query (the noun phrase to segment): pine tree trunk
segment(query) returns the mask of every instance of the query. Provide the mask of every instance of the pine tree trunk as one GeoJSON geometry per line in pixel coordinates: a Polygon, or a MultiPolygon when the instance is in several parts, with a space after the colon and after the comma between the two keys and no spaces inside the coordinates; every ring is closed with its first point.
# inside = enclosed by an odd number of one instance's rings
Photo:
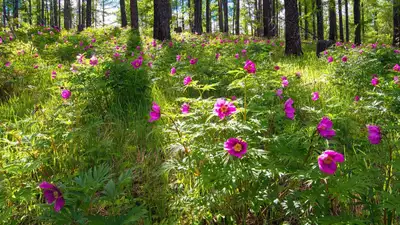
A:
{"type": "Polygon", "coordinates": [[[316,24],[316,16],[315,9],[316,11],[315,3],[316,2],[312,1],[313,14],[312,15],[312,26],[313,36],[313,40],[316,40],[317,38],[317,34],[316,36],[317,31],[316,24]]]}
{"type": "MultiPolygon", "coordinates": [[[[299,27],[303,27],[302,20],[302,13],[301,0],[299,0],[298,3],[298,7],[299,21],[299,27]]],[[[300,34],[301,37],[301,30],[299,30],[300,34]]]]}
{"type": "Polygon", "coordinates": [[[29,24],[32,25],[32,0],[28,0],[28,12],[29,20],[29,24]]]}
{"type": "Polygon", "coordinates": [[[181,15],[182,29],[183,31],[185,29],[184,18],[184,10],[183,12],[184,4],[184,0],[181,0],[181,7],[182,11],[181,15]]]}
{"type": "Polygon", "coordinates": [[[5,0],[3,0],[3,10],[2,8],[3,12],[2,20],[3,22],[3,26],[6,27],[6,4],[5,0]]]}
{"type": "Polygon", "coordinates": [[[219,24],[219,28],[220,32],[223,32],[224,31],[223,24],[224,17],[223,14],[222,4],[222,0],[218,0],[218,10],[219,24]]]}
{"type": "Polygon", "coordinates": [[[335,0],[329,0],[329,40],[331,40],[335,41],[337,37],[336,15],[335,4],[335,0]]]}
{"type": "Polygon", "coordinates": [[[131,21],[131,25],[132,29],[139,29],[138,18],[138,11],[137,0],[130,0],[130,9],[131,21]]]}
{"type": "Polygon", "coordinates": [[[301,47],[301,43],[299,29],[299,21],[297,5],[297,0],[284,0],[285,10],[285,43],[286,41],[285,48],[285,54],[288,55],[297,55],[299,56],[303,54],[301,47]]]}
{"type": "Polygon", "coordinates": [[[171,9],[171,8],[169,0],[154,0],[154,17],[153,34],[153,38],[155,39],[162,40],[171,39],[170,31],[171,9]]]}
{"type": "Polygon", "coordinates": [[[342,11],[342,4],[341,0],[338,0],[339,14],[339,25],[340,41],[343,42],[344,42],[344,35],[343,26],[342,11]]]}
{"type": "Polygon", "coordinates": [[[318,40],[324,40],[324,32],[323,13],[322,0],[316,0],[317,18],[317,26],[318,40]]]}
{"type": "Polygon", "coordinates": [[[61,28],[61,0],[58,0],[58,27],[61,28]]]}
{"type": "Polygon", "coordinates": [[[235,34],[238,35],[240,34],[240,19],[239,21],[240,17],[240,0],[236,0],[236,18],[235,23],[236,21],[235,30],[235,34]]]}
{"type": "Polygon", "coordinates": [[[229,22],[228,17],[229,19],[228,14],[228,0],[223,0],[223,4],[224,16],[224,32],[227,33],[228,33],[229,30],[228,25],[228,20],[229,22]]]}
{"type": "Polygon", "coordinates": [[[309,33],[308,14],[308,6],[307,2],[305,2],[304,7],[305,19],[304,17],[305,29],[305,40],[308,40],[309,33]]]}
{"type": "Polygon", "coordinates": [[[357,45],[360,45],[361,43],[361,32],[360,15],[360,0],[354,0],[354,12],[353,10],[354,16],[355,34],[355,39],[354,43],[357,45]]]}
{"type": "Polygon", "coordinates": [[[41,24],[44,25],[45,25],[45,10],[44,12],[45,8],[45,3],[44,2],[46,1],[42,0],[41,3],[42,1],[41,8],[41,24]]]}
{"type": "Polygon", "coordinates": [[[194,32],[197,32],[197,34],[202,34],[202,0],[194,0],[194,32]]]}
{"type": "Polygon", "coordinates": [[[84,27],[85,27],[86,15],[86,2],[85,4],[84,0],[82,0],[82,12],[81,10],[82,21],[81,26],[84,27]]]}
{"type": "Polygon", "coordinates": [[[272,34],[271,30],[271,15],[270,0],[263,0],[263,22],[264,32],[264,36],[268,38],[271,38],[272,34]]]}
{"type": "Polygon", "coordinates": [[[235,23],[236,15],[235,17],[236,13],[236,0],[232,0],[233,4],[232,24],[232,34],[234,34],[235,30],[235,23]]]}
{"type": "Polygon", "coordinates": [[[81,0],[78,0],[78,28],[80,26],[82,22],[81,15],[81,0]]]}
{"type": "Polygon", "coordinates": [[[19,25],[19,20],[18,22],[19,14],[19,2],[18,0],[14,0],[13,16],[15,25],[18,29],[19,25]]]}
{"type": "Polygon", "coordinates": [[[210,0],[206,0],[206,31],[207,33],[211,33],[211,19],[210,4],[210,0]]]}
{"type": "Polygon", "coordinates": [[[345,0],[345,21],[346,37],[346,42],[349,42],[350,38],[349,40],[349,22],[348,7],[348,0],[345,0]]]}
{"type": "Polygon", "coordinates": [[[57,0],[54,0],[53,5],[53,25],[56,26],[58,25],[58,11],[57,0]]]}
{"type": "Polygon", "coordinates": [[[104,28],[105,24],[105,0],[102,0],[102,25],[104,28]]]}
{"type": "Polygon", "coordinates": [[[70,1],[71,0],[64,0],[64,27],[67,31],[68,30],[71,28],[70,20],[71,14],[70,6],[71,8],[70,1]]]}
{"type": "Polygon", "coordinates": [[[192,0],[188,0],[188,11],[189,23],[189,27],[190,33],[193,29],[192,17],[191,2],[192,0]]]}
{"type": "Polygon", "coordinates": [[[365,25],[364,27],[365,23],[364,16],[365,15],[364,12],[364,5],[365,4],[361,3],[361,23],[360,21],[362,32],[362,39],[366,38],[365,37],[365,25]]]}
{"type": "Polygon", "coordinates": [[[393,0],[393,42],[393,46],[400,47],[400,0],[393,0]]]}
{"type": "MultiPolygon", "coordinates": [[[[121,18],[121,27],[126,27],[127,25],[127,20],[126,11],[125,4],[125,0],[120,0],[120,4],[121,18]]],[[[91,0],[87,0],[89,1],[91,0]]]]}

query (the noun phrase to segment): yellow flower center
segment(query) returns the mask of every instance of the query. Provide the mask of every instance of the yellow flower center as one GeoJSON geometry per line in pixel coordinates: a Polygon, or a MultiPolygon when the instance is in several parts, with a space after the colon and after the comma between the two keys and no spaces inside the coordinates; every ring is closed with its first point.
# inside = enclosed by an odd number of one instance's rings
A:
{"type": "Polygon", "coordinates": [[[323,160],[324,164],[331,164],[333,161],[332,157],[329,156],[327,157],[323,160]]]}
{"type": "Polygon", "coordinates": [[[53,195],[56,199],[60,196],[59,195],[57,191],[53,191],[53,195]]]}
{"type": "Polygon", "coordinates": [[[225,105],[223,105],[223,107],[222,105],[220,109],[222,113],[226,113],[228,111],[228,107],[225,105]]]}
{"type": "Polygon", "coordinates": [[[242,149],[242,145],[240,143],[236,143],[234,147],[233,148],[235,152],[240,152],[242,149]]]}

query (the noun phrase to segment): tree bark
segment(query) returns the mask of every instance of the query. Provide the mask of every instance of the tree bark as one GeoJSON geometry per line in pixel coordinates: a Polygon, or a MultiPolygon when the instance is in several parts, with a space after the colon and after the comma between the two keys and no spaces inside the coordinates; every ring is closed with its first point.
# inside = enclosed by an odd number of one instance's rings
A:
{"type": "Polygon", "coordinates": [[[360,15],[360,0],[354,0],[354,12],[353,10],[354,16],[355,34],[355,39],[354,43],[357,45],[360,45],[361,43],[361,32],[360,15]]]}
{"type": "Polygon", "coordinates": [[[297,55],[299,56],[303,54],[301,47],[301,42],[299,30],[299,24],[298,26],[299,21],[297,5],[297,0],[284,0],[285,10],[285,43],[286,41],[285,50],[285,54],[288,55],[297,55]]]}
{"type": "Polygon", "coordinates": [[[305,16],[304,20],[305,26],[305,40],[308,40],[309,32],[308,16],[308,2],[305,2],[304,5],[304,12],[305,16]]]}
{"type": "Polygon", "coordinates": [[[218,0],[218,10],[219,24],[219,28],[220,32],[223,32],[224,31],[223,22],[224,18],[223,13],[222,0],[218,0]]]}
{"type": "MultiPolygon", "coordinates": [[[[120,0],[120,4],[121,18],[121,27],[126,27],[127,25],[127,18],[126,13],[125,0],[120,0]]],[[[87,0],[89,1],[91,0],[87,0]]]]}
{"type": "Polygon", "coordinates": [[[181,0],[181,7],[182,11],[181,16],[182,29],[184,30],[185,29],[184,18],[184,10],[183,12],[184,4],[184,0],[181,0]]]}
{"type": "Polygon", "coordinates": [[[54,0],[53,5],[53,25],[56,26],[58,25],[58,7],[57,0],[54,0]]]}
{"type": "Polygon", "coordinates": [[[400,47],[400,0],[393,0],[393,42],[393,46],[400,47]]]}
{"type": "Polygon", "coordinates": [[[316,40],[317,39],[316,32],[317,34],[316,30],[317,32],[316,25],[316,15],[315,11],[316,13],[315,1],[312,1],[312,7],[313,11],[312,18],[312,26],[313,36],[313,40],[316,40]]]}
{"type": "Polygon", "coordinates": [[[264,36],[268,38],[271,38],[273,35],[271,31],[271,13],[270,0],[263,0],[263,20],[264,32],[264,36]]]}
{"type": "Polygon", "coordinates": [[[202,34],[202,0],[194,0],[195,5],[194,6],[194,32],[197,32],[198,34],[202,34]]]}
{"type": "Polygon", "coordinates": [[[228,0],[222,0],[223,2],[224,19],[224,32],[227,33],[228,33],[229,30],[228,25],[228,0]]]}
{"type": "Polygon", "coordinates": [[[324,32],[323,13],[322,0],[316,0],[317,18],[317,26],[318,40],[324,40],[324,32]]]}
{"type": "Polygon", "coordinates": [[[28,12],[29,20],[29,24],[32,25],[32,0],[28,0],[28,12]]]}
{"type": "Polygon", "coordinates": [[[169,0],[154,0],[154,17],[153,34],[153,38],[155,39],[162,40],[171,39],[170,31],[171,9],[171,8],[169,0]]]}
{"type": "Polygon", "coordinates": [[[329,0],[329,40],[331,40],[335,41],[337,38],[337,32],[336,15],[335,4],[335,0],[329,0]]]}
{"type": "Polygon", "coordinates": [[[346,42],[349,42],[349,22],[348,7],[348,0],[345,0],[345,21],[346,37],[346,42]]]}
{"type": "Polygon", "coordinates": [[[343,27],[342,12],[342,4],[341,0],[338,0],[339,16],[339,27],[340,41],[343,42],[344,42],[344,32],[343,27]]]}
{"type": "Polygon", "coordinates": [[[18,22],[19,14],[19,2],[18,0],[14,0],[13,15],[15,25],[18,29],[19,25],[19,20],[18,22]]]}
{"type": "Polygon", "coordinates": [[[236,21],[235,30],[235,34],[238,35],[240,34],[240,19],[239,21],[240,17],[240,0],[236,0],[236,18],[235,23],[236,21]]]}
{"type": "Polygon", "coordinates": [[[193,29],[192,15],[191,4],[191,0],[188,0],[188,9],[189,25],[189,30],[192,31],[193,29]]]}
{"type": "Polygon", "coordinates": [[[70,10],[71,5],[70,4],[70,0],[64,0],[64,28],[68,30],[71,28],[70,20],[71,16],[71,8],[70,10]]]}
{"type": "Polygon", "coordinates": [[[207,33],[211,33],[211,19],[210,4],[210,0],[206,0],[206,31],[207,33]]]}
{"type": "Polygon", "coordinates": [[[131,28],[134,29],[139,29],[138,18],[138,9],[137,0],[130,0],[130,7],[131,23],[131,28]]]}
{"type": "Polygon", "coordinates": [[[87,6],[85,2],[83,1],[85,0],[82,0],[82,8],[81,12],[82,18],[82,24],[81,22],[82,27],[85,27],[86,21],[85,23],[86,19],[86,8],[87,6]]]}
{"type": "Polygon", "coordinates": [[[2,15],[3,26],[6,27],[6,4],[5,0],[3,0],[3,9],[2,7],[3,17],[2,15]]]}
{"type": "Polygon", "coordinates": [[[42,0],[41,3],[42,1],[41,8],[41,24],[44,25],[45,25],[45,10],[44,12],[45,8],[45,3],[44,2],[46,1],[42,0]]]}

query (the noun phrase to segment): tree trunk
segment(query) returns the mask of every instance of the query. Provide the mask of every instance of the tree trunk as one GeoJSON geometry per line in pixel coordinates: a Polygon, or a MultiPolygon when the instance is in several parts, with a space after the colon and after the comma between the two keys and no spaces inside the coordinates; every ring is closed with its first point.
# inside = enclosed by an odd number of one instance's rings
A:
{"type": "Polygon", "coordinates": [[[171,9],[171,8],[169,0],[154,0],[154,17],[153,34],[153,38],[155,39],[162,40],[171,39],[170,31],[171,9]]]}
{"type": "Polygon", "coordinates": [[[240,16],[240,0],[236,0],[236,18],[235,23],[236,21],[235,30],[235,34],[238,35],[240,34],[240,20],[239,22],[240,16]]]}
{"type": "Polygon", "coordinates": [[[219,28],[220,32],[223,32],[224,31],[223,24],[224,17],[223,15],[222,4],[222,0],[218,0],[218,10],[219,24],[219,28]]]}
{"type": "Polygon", "coordinates": [[[18,0],[14,0],[13,16],[15,25],[18,29],[19,25],[19,20],[18,22],[19,14],[19,2],[18,0]]]}
{"type": "Polygon", "coordinates": [[[202,34],[202,0],[194,0],[194,29],[193,31],[198,33],[196,34],[202,34]]]}
{"type": "Polygon", "coordinates": [[[70,20],[71,16],[71,11],[70,6],[71,8],[70,0],[64,0],[64,28],[68,30],[71,28],[70,20]]]}
{"type": "Polygon", "coordinates": [[[297,0],[284,0],[285,10],[285,43],[286,41],[285,48],[285,54],[288,55],[297,55],[299,56],[303,54],[301,47],[301,42],[299,30],[299,24],[298,26],[299,21],[297,5],[297,0]]]}
{"type": "Polygon", "coordinates": [[[223,0],[223,4],[224,16],[224,32],[227,33],[228,33],[229,30],[228,25],[228,0],[223,0]]]}
{"type": "Polygon", "coordinates": [[[86,7],[87,7],[85,2],[83,1],[85,0],[82,0],[82,9],[81,13],[82,17],[82,27],[85,27],[86,15],[86,7]]]}
{"type": "Polygon", "coordinates": [[[58,12],[57,0],[54,0],[53,5],[53,22],[54,24],[52,25],[57,26],[58,24],[58,14],[57,10],[58,12]]]}
{"type": "Polygon", "coordinates": [[[353,10],[354,16],[355,34],[355,39],[354,43],[357,45],[360,45],[361,43],[361,33],[360,16],[360,0],[354,0],[354,12],[353,10]]]}
{"type": "MultiPolygon", "coordinates": [[[[125,4],[125,0],[120,0],[120,4],[121,18],[121,27],[126,27],[127,25],[127,20],[126,11],[125,4]]],[[[89,1],[91,0],[87,0],[89,1]]]]}
{"type": "Polygon", "coordinates": [[[211,19],[210,4],[210,0],[206,0],[206,31],[207,33],[211,33],[211,19]]]}
{"type": "Polygon", "coordinates": [[[317,26],[318,40],[324,40],[324,34],[323,11],[322,0],[316,0],[317,18],[317,26]]]}
{"type": "Polygon", "coordinates": [[[130,7],[131,23],[131,28],[134,29],[139,29],[138,18],[138,13],[137,0],[130,0],[130,7]]]}
{"type": "Polygon", "coordinates": [[[44,12],[45,8],[45,3],[44,2],[46,1],[42,0],[41,3],[42,1],[41,8],[41,24],[44,25],[45,25],[45,10],[44,12]]]}
{"type": "Polygon", "coordinates": [[[82,22],[81,11],[81,0],[78,0],[78,28],[80,26],[82,22]]]}
{"type": "Polygon", "coordinates": [[[338,0],[339,14],[339,25],[340,41],[343,42],[344,42],[344,34],[343,27],[342,12],[342,4],[341,0],[338,0]]]}
{"type": "Polygon", "coordinates": [[[365,15],[364,12],[364,5],[365,4],[361,3],[361,23],[360,21],[362,32],[362,39],[366,38],[365,37],[365,25],[364,27],[365,23],[364,16],[365,15]]]}
{"type": "Polygon", "coordinates": [[[3,0],[3,14],[2,19],[4,27],[6,27],[6,4],[5,0],[3,0]]]}
{"type": "Polygon", "coordinates": [[[61,28],[61,0],[58,0],[58,27],[61,28]]]}
{"type": "Polygon", "coordinates": [[[348,7],[348,0],[345,0],[345,21],[346,37],[346,42],[349,42],[349,22],[348,7]]]}
{"type": "Polygon", "coordinates": [[[272,35],[271,28],[271,13],[270,0],[263,0],[263,22],[264,32],[264,36],[268,38],[271,38],[273,34],[272,35]]]}
{"type": "Polygon", "coordinates": [[[189,27],[190,33],[193,29],[192,14],[191,5],[191,1],[193,0],[188,0],[188,11],[189,23],[189,27]]]}
{"type": "Polygon", "coordinates": [[[183,12],[184,4],[184,0],[181,0],[181,7],[182,11],[181,15],[182,29],[184,30],[185,29],[184,18],[184,10],[183,12]]]}
{"type": "Polygon", "coordinates": [[[104,28],[105,24],[105,0],[102,0],[102,25],[104,28]]]}
{"type": "Polygon", "coordinates": [[[312,28],[313,36],[313,40],[316,40],[317,36],[316,35],[317,28],[316,30],[316,15],[315,11],[316,13],[315,1],[312,1],[312,11],[313,9],[312,18],[312,28]]]}
{"type": "Polygon", "coordinates": [[[29,24],[32,25],[32,0],[28,0],[28,10],[29,24]]]}
{"type": "Polygon", "coordinates": [[[305,2],[304,7],[305,19],[304,17],[305,29],[305,40],[308,40],[309,32],[308,16],[308,2],[305,2]]]}
{"type": "MultiPolygon", "coordinates": [[[[303,27],[302,20],[302,13],[301,0],[299,0],[298,3],[298,7],[299,21],[299,27],[303,27]]],[[[301,32],[299,29],[300,34],[301,36],[301,32]]]]}
{"type": "Polygon", "coordinates": [[[393,42],[393,46],[400,47],[400,0],[393,0],[393,42]]]}
{"type": "Polygon", "coordinates": [[[335,4],[335,0],[329,0],[329,40],[331,40],[335,41],[337,37],[336,15],[335,4]]]}

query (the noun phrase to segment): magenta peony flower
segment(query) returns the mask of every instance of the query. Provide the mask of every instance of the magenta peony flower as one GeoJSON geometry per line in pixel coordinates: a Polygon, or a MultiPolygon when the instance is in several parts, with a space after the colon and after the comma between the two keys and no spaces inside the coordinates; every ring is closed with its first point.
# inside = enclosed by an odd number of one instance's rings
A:
{"type": "Polygon", "coordinates": [[[184,85],[186,86],[190,84],[192,82],[192,78],[190,76],[186,76],[183,81],[184,85]]]}
{"type": "Polygon", "coordinates": [[[224,147],[227,152],[231,155],[240,158],[244,157],[243,156],[247,151],[247,144],[245,141],[235,138],[230,138],[224,143],[224,147]]]}
{"type": "Polygon", "coordinates": [[[351,46],[352,49],[356,48],[356,45],[353,43],[351,46]]]}
{"type": "Polygon", "coordinates": [[[320,135],[325,138],[327,139],[331,139],[332,137],[336,135],[335,129],[334,131],[332,128],[333,124],[331,120],[327,117],[323,117],[319,124],[318,123],[317,129],[320,135]]]}
{"type": "Polygon", "coordinates": [[[0,44],[4,43],[3,42],[3,40],[0,36],[0,44]]]}
{"type": "Polygon", "coordinates": [[[142,64],[142,60],[140,59],[135,59],[135,60],[131,62],[131,64],[134,68],[135,69],[136,69],[140,68],[142,64]]]}
{"type": "Polygon", "coordinates": [[[154,101],[152,104],[152,110],[150,112],[150,117],[149,122],[153,122],[159,120],[161,116],[160,107],[161,106],[157,105],[154,101]]]}
{"type": "Polygon", "coordinates": [[[63,89],[61,93],[62,98],[65,99],[69,99],[71,95],[71,91],[67,90],[68,89],[63,89]]]}
{"type": "Polygon", "coordinates": [[[94,54],[90,59],[90,65],[95,66],[98,64],[98,60],[96,56],[94,54]]]}
{"type": "Polygon", "coordinates": [[[379,80],[377,76],[374,76],[371,80],[371,84],[375,87],[376,86],[379,84],[379,80]]]}
{"type": "Polygon", "coordinates": [[[173,75],[176,73],[176,69],[177,68],[173,67],[172,66],[170,74],[173,75]]]}
{"type": "Polygon", "coordinates": [[[287,118],[288,118],[292,120],[294,119],[295,110],[293,106],[291,105],[295,102],[290,98],[285,102],[284,106],[284,110],[287,118]]]}
{"type": "Polygon", "coordinates": [[[280,99],[284,98],[282,97],[283,91],[282,89],[278,89],[276,90],[276,94],[280,99]]]}
{"type": "Polygon", "coordinates": [[[301,78],[301,72],[297,72],[295,73],[296,77],[301,78]]]}
{"type": "Polygon", "coordinates": [[[286,76],[283,76],[281,77],[282,81],[282,87],[287,87],[289,83],[289,81],[288,81],[286,76]]]}
{"type": "Polygon", "coordinates": [[[190,60],[190,64],[193,65],[197,63],[198,59],[197,58],[193,58],[191,59],[190,60]]]}
{"type": "Polygon", "coordinates": [[[244,69],[249,73],[255,73],[256,71],[256,67],[255,62],[254,64],[251,60],[247,60],[244,66],[244,69]]]}
{"type": "Polygon", "coordinates": [[[220,55],[220,53],[216,53],[216,56],[215,56],[217,60],[219,59],[220,55]]]}
{"type": "Polygon", "coordinates": [[[236,60],[237,59],[239,59],[239,54],[237,52],[235,55],[236,60]]]}
{"type": "Polygon", "coordinates": [[[188,103],[184,103],[181,107],[181,112],[184,114],[188,114],[190,109],[190,105],[188,103]]]}
{"type": "Polygon", "coordinates": [[[5,67],[10,67],[11,66],[11,62],[7,61],[5,64],[5,67]]]}
{"type": "Polygon", "coordinates": [[[355,96],[354,99],[354,101],[358,102],[360,99],[360,97],[359,96],[355,96]]]}
{"type": "Polygon", "coordinates": [[[332,150],[325,150],[318,158],[318,162],[320,170],[323,172],[331,175],[335,173],[337,169],[337,163],[341,163],[344,162],[344,158],[343,154],[336,152],[332,150]]]}
{"type": "Polygon", "coordinates": [[[324,52],[324,55],[327,55],[328,53],[328,51],[326,49],[324,52]]]}
{"type": "Polygon", "coordinates": [[[38,69],[39,66],[38,65],[34,65],[33,69],[34,67],[34,69],[38,69]]]}
{"type": "Polygon", "coordinates": [[[57,212],[58,212],[64,207],[65,203],[65,201],[61,192],[56,186],[45,181],[39,185],[39,188],[43,189],[43,194],[48,204],[53,204],[51,203],[55,202],[54,206],[54,210],[57,212]]]}
{"type": "Polygon", "coordinates": [[[61,69],[62,68],[62,64],[58,64],[58,66],[57,67],[61,69]]]}
{"type": "Polygon", "coordinates": [[[152,68],[153,63],[152,62],[148,62],[147,66],[148,64],[148,67],[152,68]]]}
{"type": "Polygon", "coordinates": [[[380,143],[382,138],[381,134],[380,127],[375,125],[367,125],[368,131],[368,138],[370,142],[370,143],[375,145],[380,143]]]}
{"type": "Polygon", "coordinates": [[[332,63],[334,61],[332,56],[330,56],[327,58],[328,62],[328,63],[332,63]]]}
{"type": "Polygon", "coordinates": [[[247,52],[246,48],[245,50],[244,48],[241,52],[243,56],[245,56],[247,52]]]}
{"type": "Polygon", "coordinates": [[[315,101],[319,99],[319,92],[313,92],[312,95],[312,100],[315,101]]]}
{"type": "Polygon", "coordinates": [[[394,83],[397,84],[399,84],[400,83],[399,78],[399,76],[394,76],[393,80],[394,78],[394,83]]]}
{"type": "Polygon", "coordinates": [[[234,101],[238,98],[235,96],[231,96],[231,100],[234,101]]]}
{"type": "Polygon", "coordinates": [[[347,62],[348,59],[347,56],[343,56],[341,60],[343,61],[341,62],[347,62]]]}
{"type": "Polygon", "coordinates": [[[394,71],[399,72],[400,72],[400,67],[397,63],[393,68],[394,71]]]}
{"type": "Polygon", "coordinates": [[[395,49],[394,52],[395,54],[399,54],[400,52],[400,50],[395,49]]]}
{"type": "Polygon", "coordinates": [[[274,65],[274,70],[278,71],[280,68],[277,64],[275,67],[274,65]]]}
{"type": "Polygon", "coordinates": [[[176,55],[176,60],[177,62],[181,61],[181,55],[176,55]]]}
{"type": "Polygon", "coordinates": [[[236,112],[236,108],[233,103],[226,101],[223,99],[218,99],[215,104],[214,107],[214,112],[221,120],[230,115],[236,112]]]}
{"type": "Polygon", "coordinates": [[[56,71],[52,71],[51,74],[51,78],[54,79],[56,78],[57,72],[56,71]]]}

